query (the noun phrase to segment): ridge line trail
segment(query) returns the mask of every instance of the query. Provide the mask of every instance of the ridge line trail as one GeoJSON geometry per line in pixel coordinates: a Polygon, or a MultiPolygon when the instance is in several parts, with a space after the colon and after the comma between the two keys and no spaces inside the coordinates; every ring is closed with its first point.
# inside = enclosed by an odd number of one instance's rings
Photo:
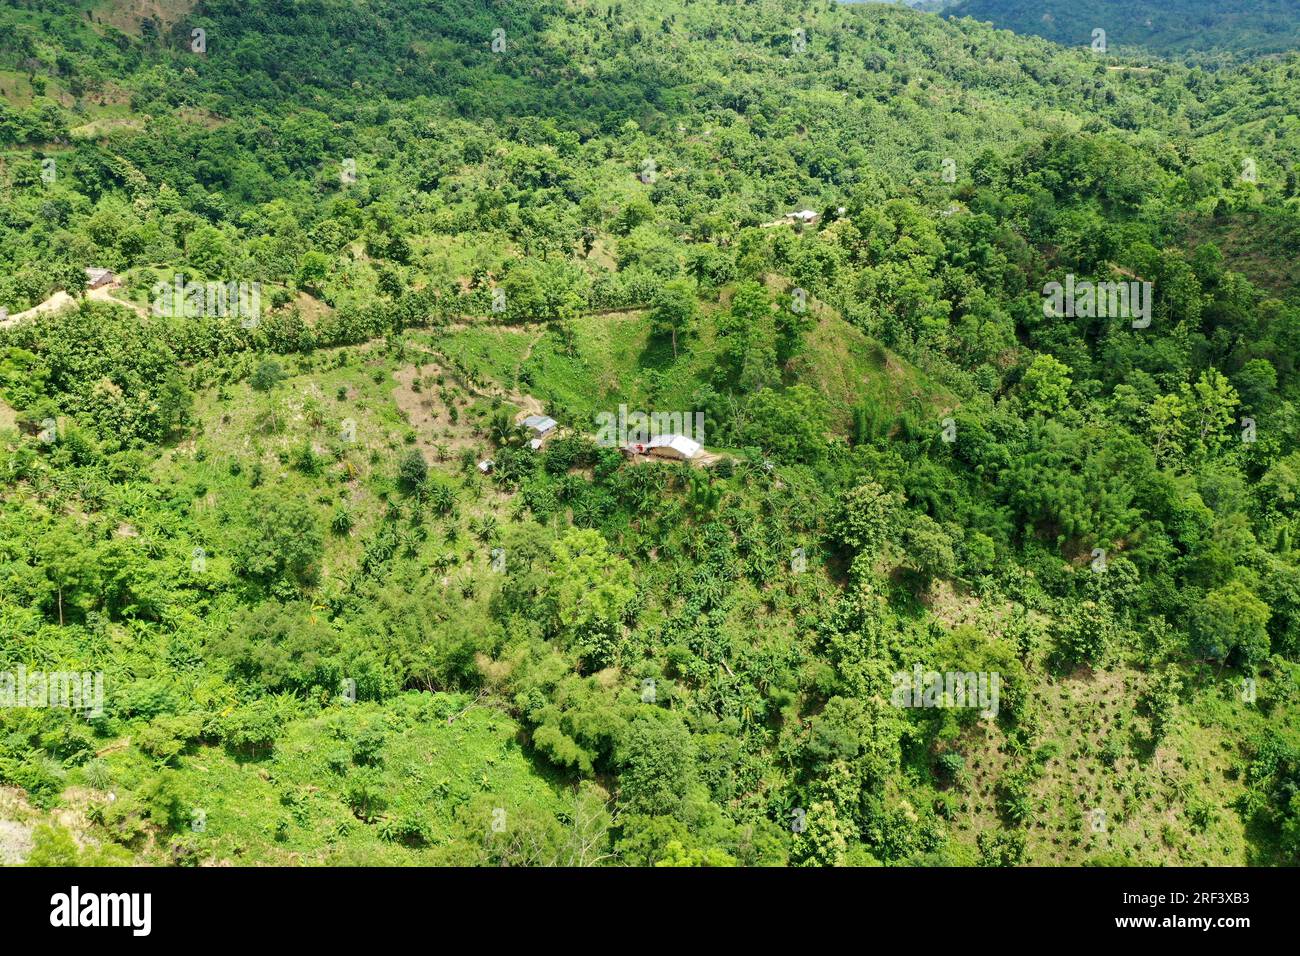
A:
{"type": "MultiPolygon", "coordinates": [[[[22,312],[17,313],[0,323],[0,329],[12,328],[24,321],[36,318],[41,315],[57,312],[65,308],[77,305],[79,300],[64,290],[59,290],[42,302],[22,312]]],[[[142,317],[148,317],[148,311],[144,306],[112,296],[108,286],[86,291],[83,298],[117,305],[130,309],[142,317]]]]}
{"type": "MultiPolygon", "coordinates": [[[[533,396],[499,386],[484,388],[472,385],[461,376],[450,371],[446,356],[430,347],[415,343],[407,343],[413,348],[438,360],[439,367],[443,372],[453,375],[465,390],[481,398],[499,397],[518,406],[528,414],[544,415],[542,403],[533,396]]],[[[536,333],[517,363],[514,376],[517,382],[520,370],[531,356],[535,347],[553,324],[549,321],[539,321],[510,324],[462,319],[430,330],[456,333],[475,328],[487,328],[536,333]]],[[[78,304],[78,300],[64,290],[59,290],[43,302],[0,322],[0,330],[12,328],[22,322],[78,304]]],[[[121,306],[131,310],[141,317],[148,317],[149,311],[143,306],[113,296],[108,286],[85,291],[84,298],[121,306]]],[[[641,305],[584,313],[583,317],[627,322],[645,309],[641,305]]]]}
{"type": "MultiPolygon", "coordinates": [[[[76,305],[80,300],[64,290],[58,290],[45,300],[0,322],[0,329],[11,328],[23,321],[76,305]]],[[[445,331],[458,332],[473,328],[487,327],[523,331],[539,331],[543,333],[552,323],[548,321],[535,321],[512,324],[496,323],[489,320],[462,319],[437,328],[445,331]]],[[[148,307],[111,295],[111,286],[87,290],[81,298],[117,305],[131,310],[142,317],[149,317],[148,307]]],[[[645,309],[642,305],[583,313],[583,317],[626,321],[645,309]]]]}
{"type": "MultiPolygon", "coordinates": [[[[499,322],[485,316],[481,318],[462,318],[440,326],[428,326],[435,331],[459,332],[478,328],[498,329],[508,331],[539,331],[543,333],[553,325],[555,320],[528,321],[515,323],[499,322]]],[[[649,306],[638,305],[580,313],[580,318],[608,319],[618,321],[627,321],[637,317],[637,313],[649,311],[649,306]]]]}

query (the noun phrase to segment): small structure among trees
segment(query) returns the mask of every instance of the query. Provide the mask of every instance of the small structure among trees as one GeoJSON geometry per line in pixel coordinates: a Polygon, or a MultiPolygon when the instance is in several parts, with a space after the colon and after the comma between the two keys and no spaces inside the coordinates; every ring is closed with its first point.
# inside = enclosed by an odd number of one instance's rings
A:
{"type": "Polygon", "coordinates": [[[558,423],[552,418],[542,415],[531,415],[524,418],[521,423],[525,427],[534,433],[537,438],[544,438],[556,428],[558,423]]]}
{"type": "Polygon", "coordinates": [[[86,286],[89,290],[118,284],[118,277],[110,269],[95,267],[87,267],[85,271],[87,280],[86,286]]]}
{"type": "Polygon", "coordinates": [[[623,448],[626,453],[632,456],[640,454],[655,458],[680,461],[692,461],[700,454],[702,447],[697,441],[681,435],[673,434],[665,434],[656,436],[643,443],[639,442],[631,443],[623,448]]]}

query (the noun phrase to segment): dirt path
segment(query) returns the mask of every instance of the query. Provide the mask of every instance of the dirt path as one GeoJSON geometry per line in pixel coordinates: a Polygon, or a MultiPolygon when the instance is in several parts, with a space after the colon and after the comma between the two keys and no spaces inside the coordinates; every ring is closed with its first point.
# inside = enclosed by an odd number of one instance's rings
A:
{"type": "MultiPolygon", "coordinates": [[[[442,326],[426,326],[425,331],[455,333],[471,329],[493,328],[505,331],[545,333],[554,323],[549,321],[537,321],[517,323],[509,323],[497,321],[488,316],[459,319],[442,326]]],[[[582,317],[625,321],[636,317],[641,313],[648,311],[649,306],[636,305],[587,313],[583,313],[582,317]]]]}
{"type": "Polygon", "coordinates": [[[60,290],[43,302],[27,310],[15,314],[0,323],[0,329],[5,329],[13,327],[23,321],[48,313],[56,312],[62,309],[76,304],[76,300],[65,291],[60,290]]]}
{"type": "Polygon", "coordinates": [[[17,415],[16,410],[11,407],[0,397],[0,430],[15,428],[17,423],[17,415]]]}
{"type": "MultiPolygon", "coordinates": [[[[498,385],[480,388],[470,384],[448,368],[446,362],[446,357],[434,349],[415,343],[407,343],[407,347],[414,349],[437,360],[435,367],[437,371],[454,379],[459,387],[477,398],[499,398],[506,402],[518,406],[522,411],[520,418],[530,415],[540,415],[545,413],[542,404],[537,398],[530,395],[508,390],[498,385]]],[[[541,338],[540,333],[533,343],[541,338]]],[[[532,344],[527,351],[531,354],[532,344]]],[[[527,353],[520,364],[527,358],[527,353]]]]}
{"type": "Polygon", "coordinates": [[[35,823],[39,821],[39,816],[27,801],[26,795],[22,790],[11,787],[0,787],[0,866],[16,866],[25,862],[33,846],[32,833],[35,823]]]}
{"type": "MultiPolygon", "coordinates": [[[[27,310],[15,314],[0,323],[0,329],[12,328],[21,322],[77,305],[79,301],[64,290],[60,290],[45,301],[27,310]]],[[[117,305],[131,310],[143,317],[148,315],[148,310],[143,306],[112,296],[112,287],[107,286],[87,291],[85,297],[91,300],[117,305]]]]}
{"type": "MultiPolygon", "coordinates": [[[[530,358],[536,346],[546,334],[544,329],[530,341],[515,368],[513,379],[517,382],[524,366],[530,358]]],[[[529,395],[519,395],[519,399],[526,399],[528,404],[528,414],[543,414],[541,403],[529,395]]]]}
{"type": "Polygon", "coordinates": [[[543,332],[534,337],[525,350],[518,363],[516,369],[516,377],[524,364],[530,359],[535,347],[546,332],[543,332]]]}
{"type": "Polygon", "coordinates": [[[111,293],[112,287],[102,287],[87,292],[87,298],[97,301],[109,303],[130,309],[143,317],[147,317],[150,312],[147,308],[132,302],[115,297],[111,293]]]}

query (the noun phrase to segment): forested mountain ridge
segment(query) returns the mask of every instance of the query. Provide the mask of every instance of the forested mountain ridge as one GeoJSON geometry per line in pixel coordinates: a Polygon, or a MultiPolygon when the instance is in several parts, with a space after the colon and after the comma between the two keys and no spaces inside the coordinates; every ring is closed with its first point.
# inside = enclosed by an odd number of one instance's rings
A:
{"type": "Polygon", "coordinates": [[[0,708],[0,811],[27,834],[4,858],[43,862],[816,864],[1283,863],[1297,860],[1300,756],[1293,675],[1300,642],[1296,287],[1297,55],[1217,71],[1077,49],[904,9],[768,2],[422,4],[408,0],[156,4],[158,20],[132,23],[131,4],[0,4],[0,304],[12,313],[81,286],[91,264],[121,275],[111,294],[0,331],[0,669],[104,671],[105,712],[90,721],[56,709],[0,708]],[[592,439],[618,407],[702,414],[711,467],[630,462],[592,439]],[[261,321],[151,314],[152,299],[175,277],[260,283],[261,321]],[[1079,280],[1151,282],[1148,322],[1045,309],[1044,287],[1079,280]],[[999,675],[996,710],[897,705],[897,678],[914,670],[999,675]],[[541,409],[563,426],[536,454],[513,422],[541,409]],[[781,221],[803,207],[820,214],[808,227],[781,221]]]}
{"type": "Polygon", "coordinates": [[[1157,0],[1073,0],[1069,2],[1045,0],[957,0],[940,5],[944,15],[967,16],[1021,33],[1036,34],[1065,45],[1091,45],[1095,28],[1105,30],[1107,42],[1128,50],[1140,49],[1164,55],[1205,54],[1252,56],[1289,52],[1300,45],[1300,4],[1293,0],[1157,0]]]}

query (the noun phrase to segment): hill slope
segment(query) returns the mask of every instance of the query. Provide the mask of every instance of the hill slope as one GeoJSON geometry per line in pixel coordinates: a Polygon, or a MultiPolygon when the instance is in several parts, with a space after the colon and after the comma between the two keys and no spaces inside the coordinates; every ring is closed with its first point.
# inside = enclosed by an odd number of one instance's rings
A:
{"type": "Polygon", "coordinates": [[[960,0],[945,5],[944,14],[972,17],[1018,33],[1035,34],[1068,46],[1090,46],[1094,29],[1105,29],[1108,44],[1126,51],[1143,50],[1164,55],[1188,53],[1222,53],[1248,56],[1292,51],[1300,47],[1300,5],[1293,0],[1148,0],[1083,0],[1076,2],[1013,0],[960,0]]]}
{"type": "Polygon", "coordinates": [[[1300,251],[1300,59],[1295,54],[1217,70],[1091,51],[895,7],[779,2],[233,2],[156,4],[164,25],[128,29],[135,5],[51,1],[0,6],[0,303],[13,313],[57,295],[72,302],[0,333],[0,694],[17,670],[104,675],[103,707],[0,706],[1,852],[30,862],[759,865],[1279,864],[1300,860],[1300,663],[1300,300],[1287,269],[1300,251]],[[625,456],[597,428],[620,408],[703,423],[706,454],[690,463],[625,456]],[[252,315],[230,313],[228,283],[259,284],[252,315]],[[518,420],[540,411],[560,422],[537,448],[518,420]],[[90,265],[118,273],[111,295],[82,295],[90,265]],[[1051,308],[1052,283],[1079,293],[1051,308]]]}

